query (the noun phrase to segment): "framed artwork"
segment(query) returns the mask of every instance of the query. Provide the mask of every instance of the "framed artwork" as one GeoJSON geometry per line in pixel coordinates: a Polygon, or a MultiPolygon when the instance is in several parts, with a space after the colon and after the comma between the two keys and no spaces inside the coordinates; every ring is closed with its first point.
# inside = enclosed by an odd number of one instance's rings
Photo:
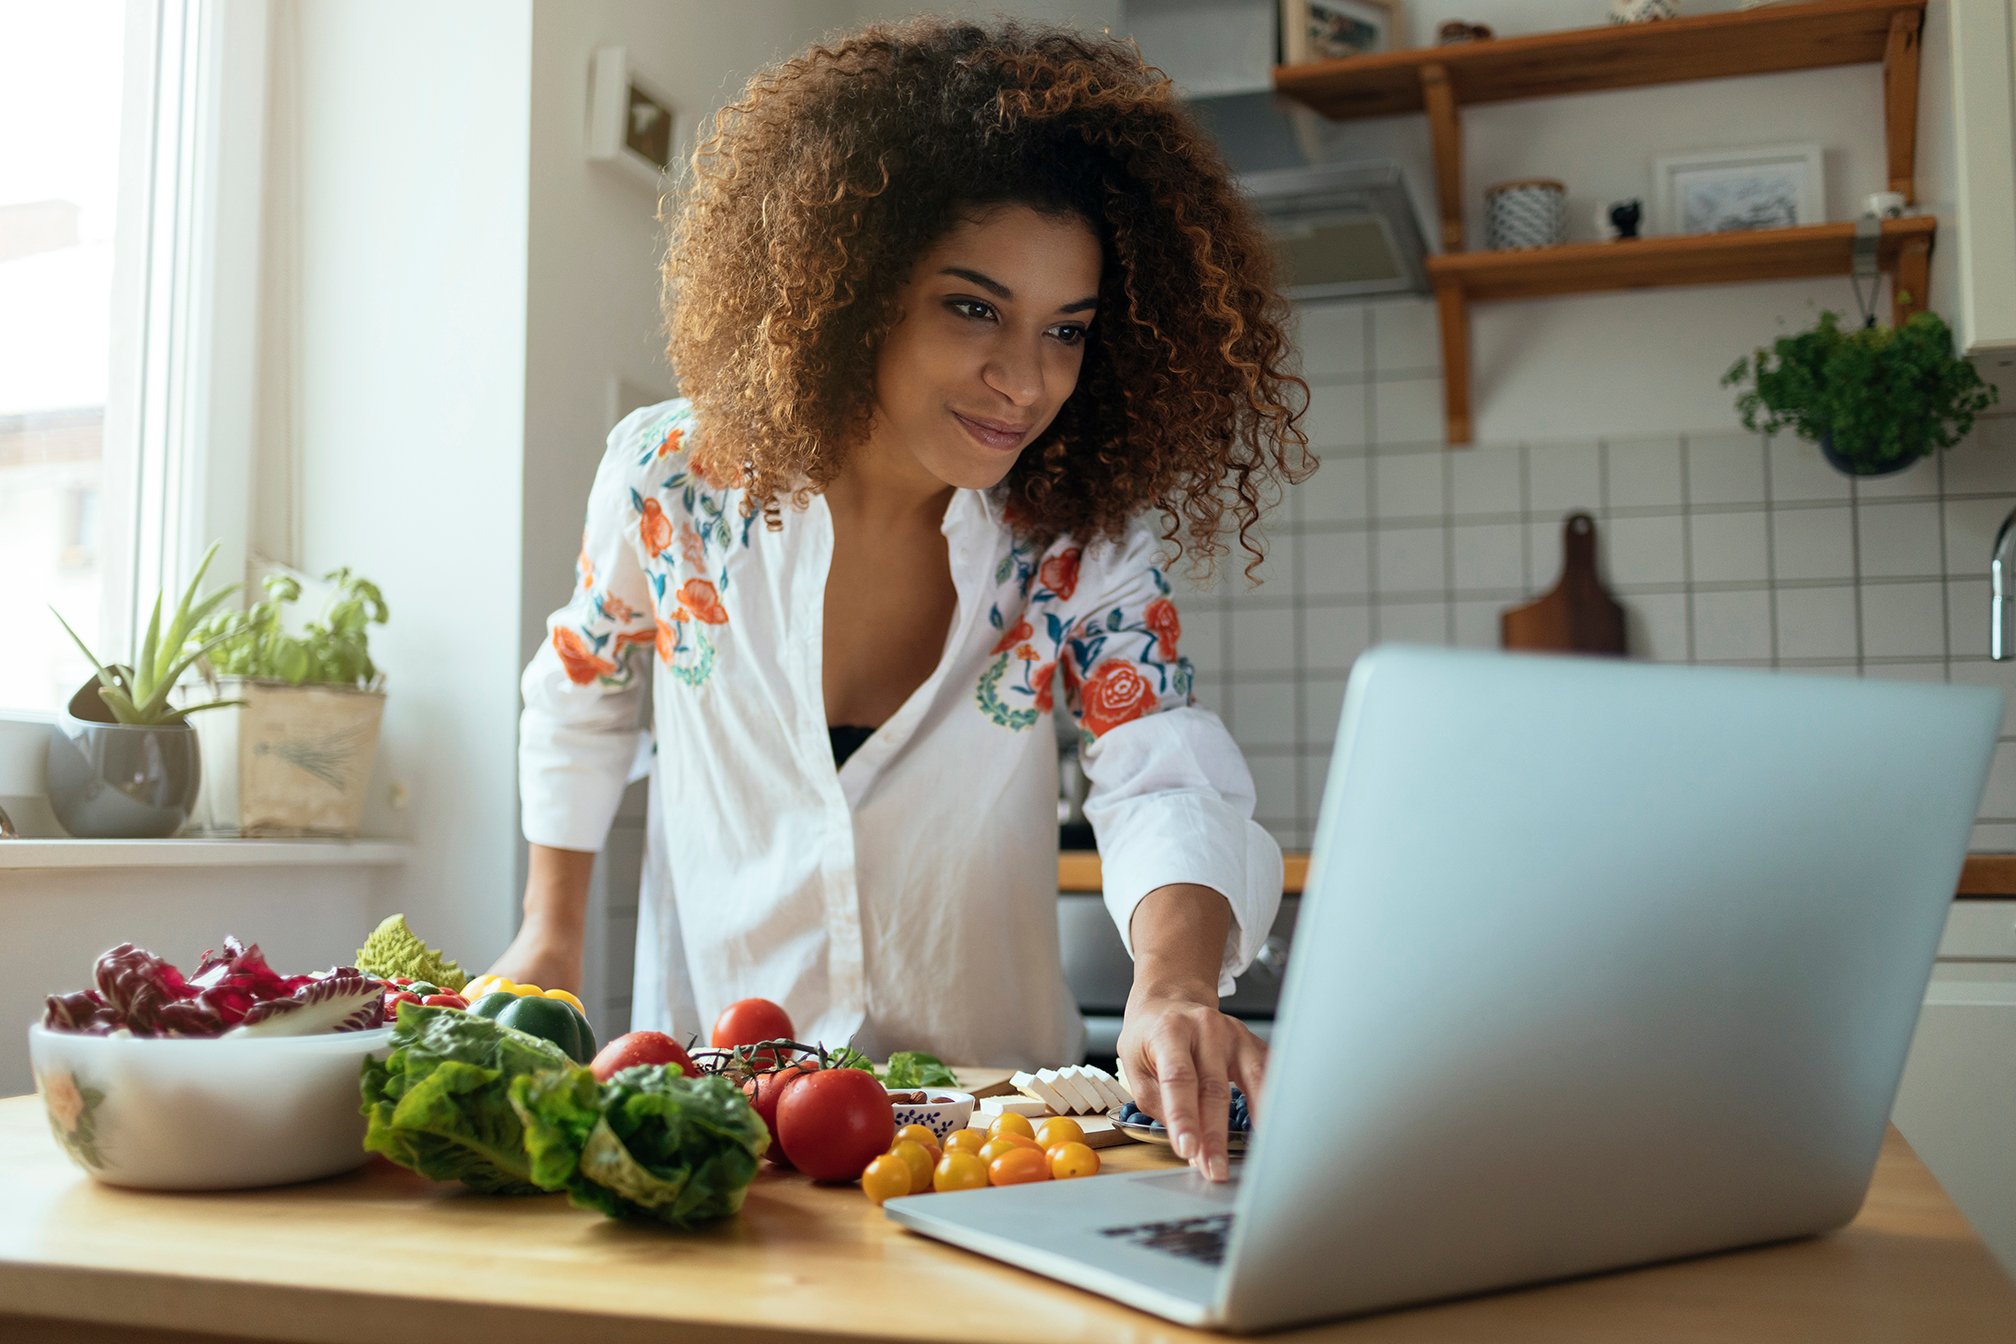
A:
{"type": "Polygon", "coordinates": [[[591,73],[588,154],[591,159],[612,164],[656,188],[673,166],[685,141],[685,122],[662,88],[632,65],[623,46],[609,46],[596,50],[591,73]]]}
{"type": "Polygon", "coordinates": [[[1817,144],[1797,144],[1662,156],[1654,161],[1654,223],[1659,233],[1694,234],[1813,225],[1824,221],[1823,148],[1817,144]]]}
{"type": "Polygon", "coordinates": [[[1281,0],[1282,65],[1294,65],[1345,58],[1402,47],[1404,15],[1402,0],[1281,0]]]}

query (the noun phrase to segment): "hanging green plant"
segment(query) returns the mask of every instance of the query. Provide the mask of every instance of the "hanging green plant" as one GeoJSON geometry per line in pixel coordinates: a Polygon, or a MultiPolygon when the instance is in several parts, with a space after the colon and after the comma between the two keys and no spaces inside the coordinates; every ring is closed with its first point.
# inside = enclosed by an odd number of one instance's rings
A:
{"type": "Polygon", "coordinates": [[[1818,445],[1829,462],[1849,475],[1876,476],[1901,470],[1939,449],[1951,448],[1969,433],[1978,414],[1996,401],[1997,394],[1955,350],[1952,331],[1936,313],[1921,309],[1896,326],[1843,329],[1839,313],[1823,310],[1814,328],[1787,336],[1736,361],[1722,379],[1722,386],[1748,384],[1735,401],[1745,428],[1772,434],[1787,428],[1818,445]]]}

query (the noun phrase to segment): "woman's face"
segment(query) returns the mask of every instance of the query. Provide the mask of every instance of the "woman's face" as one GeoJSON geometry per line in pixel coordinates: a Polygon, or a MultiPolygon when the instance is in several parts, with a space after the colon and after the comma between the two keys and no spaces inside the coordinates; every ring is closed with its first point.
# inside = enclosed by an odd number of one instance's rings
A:
{"type": "Polygon", "coordinates": [[[955,226],[918,260],[901,294],[902,315],[883,342],[876,363],[876,409],[870,447],[904,475],[953,487],[988,488],[1002,480],[1024,448],[1044,432],[1077,383],[1101,279],[1101,246],[1092,228],[1078,216],[1050,217],[1020,205],[1003,205],[955,226]]]}

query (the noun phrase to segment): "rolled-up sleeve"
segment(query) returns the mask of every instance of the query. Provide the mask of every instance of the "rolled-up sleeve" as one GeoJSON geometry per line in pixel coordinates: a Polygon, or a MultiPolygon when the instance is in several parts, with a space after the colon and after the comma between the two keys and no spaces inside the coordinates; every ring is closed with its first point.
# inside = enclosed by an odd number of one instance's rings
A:
{"type": "Polygon", "coordinates": [[[1253,819],[1257,793],[1241,752],[1218,716],[1193,700],[1191,664],[1179,654],[1181,628],[1152,532],[1138,523],[1123,541],[1086,549],[1074,591],[1062,604],[1066,633],[1058,653],[1068,708],[1079,726],[1080,760],[1089,785],[1084,807],[1100,853],[1104,902],[1131,957],[1131,918],[1140,901],[1157,888],[1177,883],[1202,885],[1221,893],[1229,903],[1233,923],[1221,956],[1218,993],[1228,995],[1268,935],[1282,896],[1283,869],[1280,845],[1253,819]]]}
{"type": "Polygon", "coordinates": [[[575,850],[600,851],[619,807],[640,745],[640,720],[658,624],[638,541],[641,506],[633,483],[642,457],[649,458],[650,407],[629,415],[611,432],[589,496],[582,547],[571,599],[548,618],[545,639],[523,672],[518,763],[523,833],[531,843],[575,850]]]}

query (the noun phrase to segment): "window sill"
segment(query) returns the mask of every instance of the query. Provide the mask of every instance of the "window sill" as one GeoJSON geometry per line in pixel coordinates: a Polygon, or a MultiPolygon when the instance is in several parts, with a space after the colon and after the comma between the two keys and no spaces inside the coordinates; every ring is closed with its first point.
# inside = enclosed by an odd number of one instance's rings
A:
{"type": "Polygon", "coordinates": [[[391,867],[405,863],[412,850],[407,841],[374,839],[346,840],[192,838],[188,839],[28,839],[0,840],[0,871],[64,869],[303,867],[391,867]]]}

